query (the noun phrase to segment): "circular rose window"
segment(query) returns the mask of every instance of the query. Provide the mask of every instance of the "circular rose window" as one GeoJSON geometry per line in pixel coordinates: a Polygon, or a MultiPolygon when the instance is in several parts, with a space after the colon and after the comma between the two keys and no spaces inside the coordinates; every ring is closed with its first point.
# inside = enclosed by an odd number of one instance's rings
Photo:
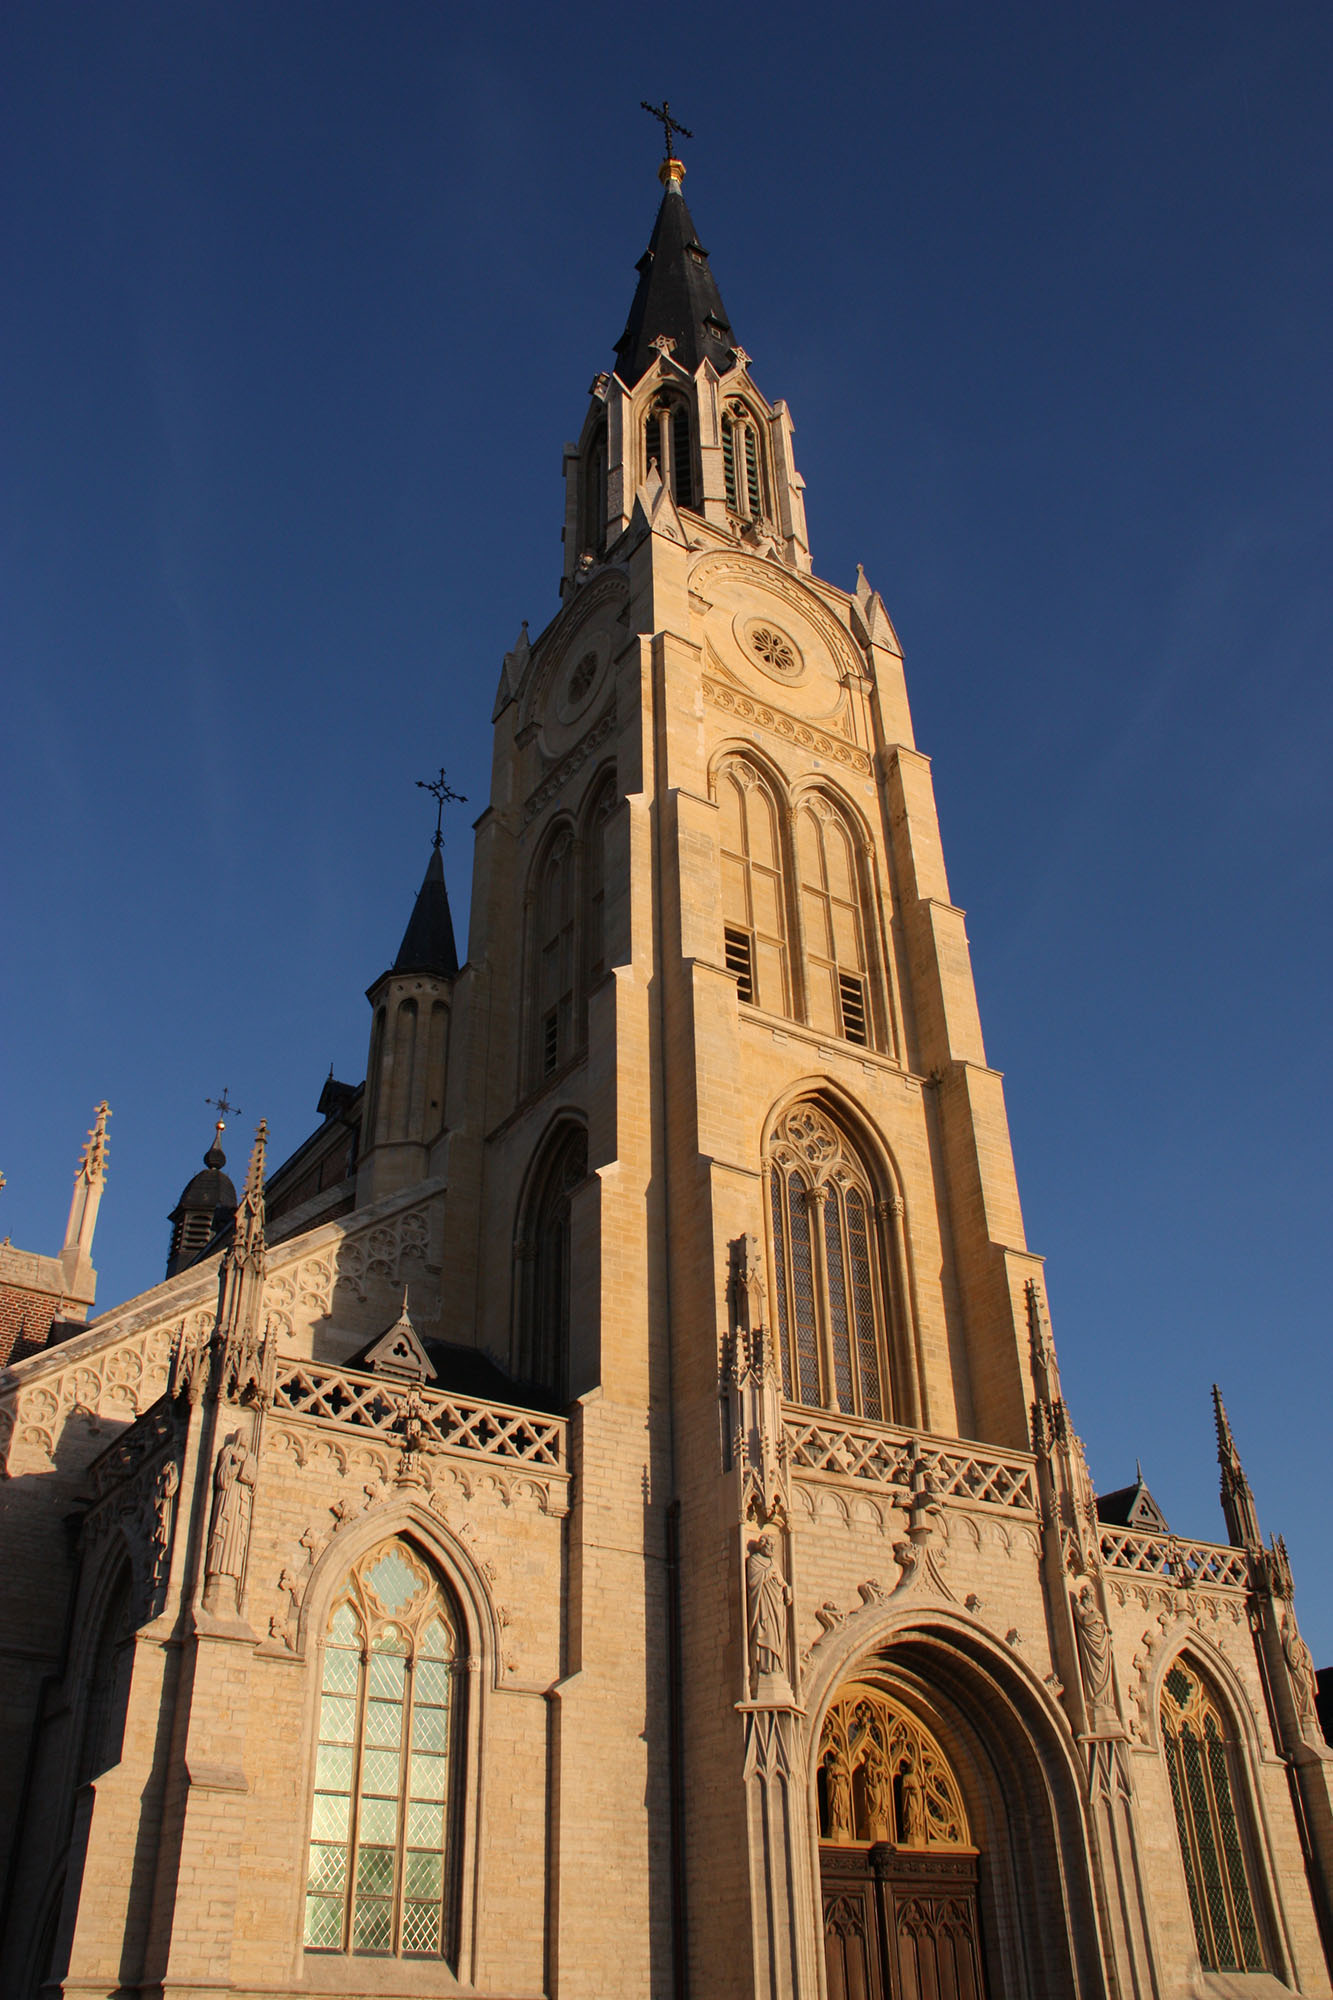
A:
{"type": "Polygon", "coordinates": [[[745,648],[767,674],[783,681],[793,681],[801,677],[804,667],[802,656],[793,641],[778,626],[766,621],[752,621],[743,628],[742,641],[745,648]]]}

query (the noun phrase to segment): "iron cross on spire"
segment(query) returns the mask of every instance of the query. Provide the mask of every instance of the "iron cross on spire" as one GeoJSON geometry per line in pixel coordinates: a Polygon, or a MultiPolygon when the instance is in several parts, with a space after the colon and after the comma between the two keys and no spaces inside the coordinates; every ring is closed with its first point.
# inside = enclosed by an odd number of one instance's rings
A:
{"type": "Polygon", "coordinates": [[[206,1098],[205,1103],[217,1109],[222,1120],[233,1114],[239,1115],[241,1108],[229,1100],[228,1089],[225,1085],[219,1098],[206,1098]]]}
{"type": "Polygon", "coordinates": [[[673,134],[678,134],[683,137],[690,138],[694,136],[690,130],[684,127],[670,115],[669,102],[664,99],[660,107],[653,106],[646,100],[641,100],[641,107],[663,124],[664,132],[665,152],[664,157],[669,161],[673,156],[673,134]]]}
{"type": "Polygon", "coordinates": [[[467,803],[466,795],[459,794],[446,783],[445,767],[440,767],[438,777],[432,781],[417,780],[417,788],[426,789],[437,800],[437,825],[432,845],[437,849],[442,846],[442,814],[444,803],[467,803]]]}

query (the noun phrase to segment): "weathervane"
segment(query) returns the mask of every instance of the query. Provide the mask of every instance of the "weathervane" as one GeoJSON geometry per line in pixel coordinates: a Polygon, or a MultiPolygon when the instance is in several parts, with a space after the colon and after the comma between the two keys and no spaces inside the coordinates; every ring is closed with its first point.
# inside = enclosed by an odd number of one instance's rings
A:
{"type": "Polygon", "coordinates": [[[672,138],[674,133],[690,139],[694,136],[690,130],[684,127],[670,115],[669,102],[664,99],[660,107],[655,107],[646,100],[641,100],[641,107],[663,124],[665,147],[664,158],[669,161],[673,158],[672,138]]]}
{"type": "Polygon", "coordinates": [[[433,840],[433,846],[438,849],[442,846],[442,817],[443,807],[446,802],[467,803],[466,795],[459,794],[446,783],[445,767],[440,767],[438,778],[433,781],[417,780],[417,787],[428,791],[437,800],[437,825],[433,840]]]}

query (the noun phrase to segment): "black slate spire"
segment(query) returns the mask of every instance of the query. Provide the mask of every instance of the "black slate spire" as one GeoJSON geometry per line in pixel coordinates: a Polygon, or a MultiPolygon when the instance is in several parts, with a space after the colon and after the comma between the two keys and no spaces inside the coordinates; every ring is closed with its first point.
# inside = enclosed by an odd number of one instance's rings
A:
{"type": "Polygon", "coordinates": [[[453,977],[459,970],[450,909],[440,849],[437,845],[433,851],[393,968],[394,973],[425,973],[453,977]]]}
{"type": "Polygon", "coordinates": [[[618,376],[629,388],[636,384],[657,357],[653,342],[662,335],[673,340],[672,358],[692,374],[706,357],[723,373],[734,361],[735,342],[720,294],[681,191],[684,166],[670,158],[661,169],[665,190],[648,248],[636,267],[640,275],[625,330],[616,346],[618,376]]]}

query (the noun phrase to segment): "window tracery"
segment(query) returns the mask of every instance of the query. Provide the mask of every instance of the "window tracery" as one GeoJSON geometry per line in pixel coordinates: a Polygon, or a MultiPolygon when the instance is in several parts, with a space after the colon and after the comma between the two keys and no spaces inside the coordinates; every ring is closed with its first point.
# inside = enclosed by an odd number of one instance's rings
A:
{"type": "Polygon", "coordinates": [[[454,1686],[458,1649],[456,1622],[442,1585],[413,1548],[399,1538],[377,1546],[354,1565],[333,1604],[322,1649],[318,1744],[308,1860],[304,1945],[310,1951],[426,1958],[442,1957],[448,1949],[450,1825],[456,1740],[454,1686]]]}
{"type": "Polygon", "coordinates": [[[1207,1970],[1249,1972],[1268,1968],[1256,1913],[1257,1901],[1238,1786],[1234,1782],[1237,1750],[1220,1704],[1190,1659],[1179,1658],[1165,1676],[1160,1709],[1161,1729],[1192,1922],[1201,1964],[1207,1970]]]}
{"type": "Polygon", "coordinates": [[[838,809],[820,793],[801,805],[796,816],[796,845],[805,947],[807,1018],[813,1027],[861,1046],[873,1045],[866,921],[864,916],[858,853],[851,829],[838,809]]]}
{"type": "Polygon", "coordinates": [[[789,1014],[791,1002],[786,935],[787,927],[781,825],[778,801],[752,762],[739,757],[729,762],[718,778],[716,794],[721,820],[724,938],[727,968],[735,976],[742,1001],[789,1014]]]}
{"type": "Polygon", "coordinates": [[[571,1290],[571,1196],[587,1175],[587,1136],[584,1127],[565,1123],[550,1140],[534,1174],[518,1244],[518,1334],[516,1371],[521,1381],[561,1402],[567,1391],[571,1290]]]}
{"type": "Polygon", "coordinates": [[[784,1397],[792,1401],[883,1421],[892,1420],[883,1262],[876,1199],[864,1166],[837,1127],[813,1105],[798,1104],[781,1120],[770,1147],[767,1164],[775,1281],[774,1300],[784,1397]]]}
{"type": "Polygon", "coordinates": [[[830,1708],[821,1733],[818,1772],[820,1837],[836,1844],[888,1842],[909,1849],[968,1848],[972,1844],[960,1787],[945,1755],[932,1734],[914,1714],[877,1688],[854,1684],[842,1689],[830,1708]]]}
{"type": "Polygon", "coordinates": [[[571,829],[562,826],[549,844],[539,865],[535,915],[535,1004],[536,1040],[533,1063],[536,1081],[550,1075],[568,1059],[574,1048],[575,908],[574,872],[575,846],[571,829]]]}

